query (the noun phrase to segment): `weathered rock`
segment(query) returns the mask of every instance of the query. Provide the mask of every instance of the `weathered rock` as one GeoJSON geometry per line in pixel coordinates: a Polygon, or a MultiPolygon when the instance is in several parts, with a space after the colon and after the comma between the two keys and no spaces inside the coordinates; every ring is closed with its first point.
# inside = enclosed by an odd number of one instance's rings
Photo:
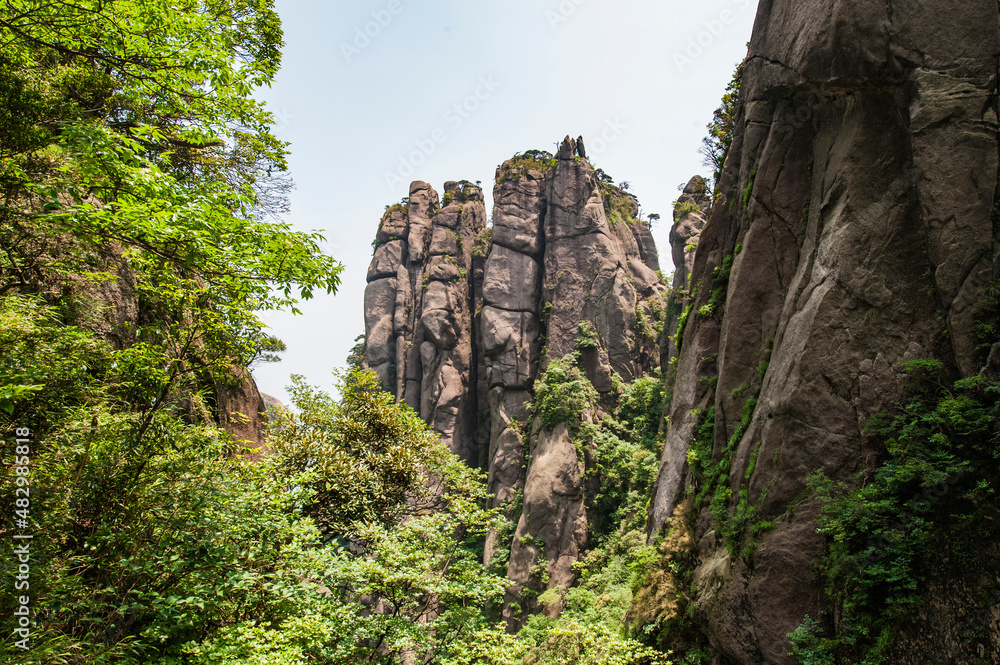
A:
{"type": "Polygon", "coordinates": [[[672,257],[675,268],[673,285],[675,289],[687,289],[690,285],[690,277],[694,262],[695,253],[701,233],[706,223],[706,216],[710,208],[710,195],[706,190],[707,183],[699,176],[694,176],[687,184],[675,205],[674,214],[674,224],[671,229],[670,238],[672,257]]]}
{"type": "MultiPolygon", "coordinates": [[[[492,239],[493,243],[540,259],[543,247],[542,240],[543,229],[542,220],[546,212],[545,193],[545,179],[542,173],[533,169],[527,169],[522,172],[515,171],[516,180],[506,180],[499,182],[494,192],[495,209],[492,239]]],[[[498,181],[508,173],[498,170],[498,181]]]]}
{"type": "Polygon", "coordinates": [[[407,236],[409,244],[409,264],[421,264],[426,258],[430,243],[433,223],[432,217],[439,207],[438,193],[427,183],[416,181],[410,185],[407,227],[407,236]]]}
{"type": "Polygon", "coordinates": [[[564,139],[557,153],[556,159],[563,161],[568,160],[572,160],[576,152],[576,142],[567,135],[564,139]]]}
{"type": "Polygon", "coordinates": [[[537,316],[530,312],[519,312],[499,309],[487,306],[482,309],[482,349],[487,359],[489,385],[523,389],[530,388],[537,373],[537,367],[541,350],[539,339],[541,328],[537,316]]]}
{"type": "MultiPolygon", "coordinates": [[[[536,591],[561,586],[568,589],[577,578],[572,566],[586,546],[587,526],[582,479],[584,467],[566,425],[561,423],[554,428],[540,430],[537,424],[532,436],[532,461],[524,486],[524,507],[511,546],[511,557],[508,576],[516,582],[514,594],[526,586],[541,586],[536,591]],[[532,568],[540,561],[546,565],[549,581],[543,585],[536,579],[532,579],[532,568]]],[[[548,606],[544,611],[551,616],[557,615],[561,608],[557,606],[548,606]]],[[[517,620],[507,607],[504,617],[513,625],[517,620]]]]}
{"type": "MultiPolygon", "coordinates": [[[[777,528],[762,537],[752,564],[728,554],[720,539],[703,538],[712,521],[706,511],[696,520],[699,562],[694,578],[701,626],[723,663],[793,663],[785,634],[806,616],[822,615],[822,590],[814,572],[824,544],[814,527],[818,506],[802,503],[808,475],[819,469],[835,480],[851,482],[864,463],[862,425],[874,412],[900,396],[903,378],[896,364],[910,357],[936,357],[957,377],[979,372],[973,302],[989,278],[993,233],[990,216],[997,184],[997,122],[994,102],[1000,34],[996,3],[981,1],[943,7],[908,0],[885,7],[841,0],[825,3],[761,2],[742,80],[734,140],[717,186],[721,196],[700,234],[695,257],[677,255],[680,242],[692,239],[697,224],[677,224],[674,259],[691,275],[682,283],[698,291],[679,346],[669,428],[650,514],[651,534],[660,530],[693,479],[685,461],[699,413],[715,407],[714,456],[718,461],[739,428],[730,470],[732,496],[742,491],[777,528]]],[[[954,625],[928,617],[923,625],[943,639],[954,625]]]]}
{"type": "Polygon", "coordinates": [[[512,311],[531,312],[537,315],[541,294],[541,265],[529,256],[498,245],[490,252],[485,265],[485,271],[490,279],[484,281],[483,292],[484,299],[490,306],[512,311]]]}
{"type": "Polygon", "coordinates": [[[231,377],[219,377],[215,386],[216,406],[217,410],[216,417],[217,423],[237,440],[252,447],[259,447],[263,442],[263,433],[267,420],[265,414],[267,406],[253,378],[247,370],[234,366],[231,377]]]}
{"type": "MultiPolygon", "coordinates": [[[[581,364],[592,384],[610,400],[618,378],[634,379],[651,370],[659,360],[654,330],[664,310],[656,250],[647,226],[635,219],[639,207],[633,196],[601,182],[584,157],[583,141],[566,139],[558,158],[533,150],[500,166],[494,190],[495,211],[491,245],[473,251],[485,226],[481,189],[468,183],[446,182],[443,209],[433,208],[438,196],[423,182],[411,186],[408,225],[401,229],[395,212],[388,213],[382,227],[393,229],[395,239],[380,246],[373,263],[367,301],[368,363],[395,393],[418,411],[463,459],[486,467],[492,507],[503,507],[519,526],[512,543],[508,574],[515,584],[510,600],[545,576],[551,586],[570,586],[576,577],[572,566],[585,547],[588,525],[585,505],[584,464],[566,426],[528,432],[530,406],[546,343],[548,358],[559,358],[576,350],[581,322],[589,323],[599,345],[582,356],[581,364]],[[533,455],[526,469],[526,448],[533,455]]],[[[501,547],[496,533],[488,534],[485,556],[488,561],[501,547]]],[[[520,621],[506,609],[512,624],[520,621]]]]}
{"type": "Polygon", "coordinates": [[[377,243],[383,243],[393,240],[406,238],[409,229],[408,224],[408,212],[399,206],[395,206],[389,208],[380,223],[376,238],[377,243]]]}
{"type": "Polygon", "coordinates": [[[661,270],[658,253],[650,228],[647,224],[635,224],[632,228],[635,238],[640,258],[643,264],[655,273],[661,270]]]}
{"type": "Polygon", "coordinates": [[[477,395],[478,368],[473,339],[473,293],[478,288],[470,275],[473,245],[484,229],[486,219],[481,189],[468,183],[448,182],[445,187],[451,203],[440,209],[438,194],[427,183],[415,182],[411,186],[408,206],[389,210],[380,227],[380,234],[407,240],[390,240],[377,248],[368,275],[373,280],[366,291],[366,362],[379,376],[386,388],[419,412],[456,454],[474,465],[479,464],[479,445],[474,430],[478,411],[485,410],[485,396],[477,395]],[[399,220],[405,214],[405,226],[399,220]]]}
{"type": "Polygon", "coordinates": [[[395,277],[398,267],[402,264],[403,256],[407,254],[408,250],[406,242],[401,240],[392,240],[376,248],[367,275],[367,281],[371,282],[388,277],[395,277]]]}
{"type": "Polygon", "coordinates": [[[372,367],[395,360],[394,332],[393,327],[396,299],[397,279],[382,279],[370,283],[365,289],[365,322],[367,346],[367,361],[372,367]]]}

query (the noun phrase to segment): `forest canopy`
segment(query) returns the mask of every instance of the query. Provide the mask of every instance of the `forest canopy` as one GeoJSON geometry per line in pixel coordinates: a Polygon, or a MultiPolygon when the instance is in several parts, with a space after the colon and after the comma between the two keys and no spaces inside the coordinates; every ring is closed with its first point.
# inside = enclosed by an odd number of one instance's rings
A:
{"type": "MultiPolygon", "coordinates": [[[[0,523],[0,536],[31,534],[30,573],[15,590],[16,577],[5,574],[0,602],[1,659],[18,662],[95,663],[526,663],[656,664],[664,655],[627,636],[625,614],[649,553],[640,524],[656,465],[655,436],[663,393],[658,379],[622,387],[623,407],[606,426],[581,429],[607,480],[593,500],[618,511],[593,534],[599,543],[580,565],[580,588],[550,590],[538,603],[566,602],[562,617],[532,616],[517,634],[499,620],[508,587],[503,550],[491,567],[483,563],[486,533],[512,533],[500,510],[489,510],[484,478],[453,455],[416,413],[384,392],[375,376],[357,368],[342,377],[339,401],[295,378],[290,408],[270,410],[268,428],[254,444],[231,433],[225,397],[250,385],[247,368],[284,347],[266,331],[261,315],[339,287],[342,266],[321,251],[322,235],[295,230],[287,221],[287,146],[271,132],[272,116],[253,94],[271,82],[280,64],[282,32],[272,0],[84,0],[63,2],[10,1],[0,4],[0,426],[4,439],[0,503],[22,511],[0,523]],[[30,607],[30,638],[14,643],[20,605],[30,607]]],[[[552,395],[566,395],[565,378],[548,380],[552,395]]]]}

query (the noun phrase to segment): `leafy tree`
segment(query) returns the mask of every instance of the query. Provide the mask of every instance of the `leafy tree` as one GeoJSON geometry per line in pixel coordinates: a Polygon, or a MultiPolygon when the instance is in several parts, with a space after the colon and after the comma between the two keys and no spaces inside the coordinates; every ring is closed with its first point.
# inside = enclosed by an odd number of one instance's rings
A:
{"type": "Polygon", "coordinates": [[[713,114],[713,120],[707,126],[708,134],[703,140],[700,152],[704,158],[704,165],[710,167],[714,170],[713,180],[717,183],[733,140],[734,127],[744,63],[740,63],[737,67],[732,78],[725,91],[720,105],[713,114]]]}
{"type": "MultiPolygon", "coordinates": [[[[272,425],[269,443],[292,478],[298,478],[305,493],[300,504],[326,534],[333,555],[321,573],[327,596],[300,609],[318,622],[303,635],[303,652],[322,662],[358,662],[399,663],[406,657],[418,662],[458,662],[483,639],[503,643],[482,612],[486,605],[501,598],[508,581],[486,573],[474,543],[499,524],[496,512],[481,508],[487,498],[482,477],[450,452],[406,404],[396,404],[371,372],[352,371],[343,379],[341,403],[297,380],[291,391],[297,414],[286,413],[272,425]]],[[[290,647],[284,624],[263,627],[256,623],[237,626],[190,652],[235,663],[260,652],[261,645],[278,653],[290,647]]]]}
{"type": "Polygon", "coordinates": [[[324,532],[332,536],[357,535],[352,531],[359,525],[377,524],[387,527],[397,524],[403,516],[448,504],[452,491],[478,492],[473,477],[451,464],[447,450],[412,409],[396,403],[391,394],[384,391],[377,377],[371,372],[352,370],[344,377],[344,393],[340,402],[304,383],[302,377],[295,376],[290,390],[292,403],[300,412],[284,411],[276,415],[269,427],[269,446],[296,472],[313,471],[313,501],[304,508],[324,532]],[[428,468],[448,470],[447,477],[427,478],[428,468]]]}
{"type": "Polygon", "coordinates": [[[256,87],[268,84],[279,66],[280,26],[270,0],[201,0],[179,6],[142,0],[43,3],[36,0],[18,0],[0,6],[0,90],[7,102],[0,124],[0,291],[57,293],[64,309],[87,299],[97,282],[135,280],[142,307],[157,322],[177,322],[200,333],[187,341],[159,325],[151,326],[152,343],[180,348],[190,341],[201,360],[219,370],[232,363],[247,365],[267,339],[255,310],[294,306],[296,298],[336,289],[341,268],[318,250],[319,235],[292,231],[288,225],[263,221],[282,204],[277,177],[285,171],[285,146],[269,132],[270,114],[250,95],[256,87]],[[117,275],[107,269],[114,256],[122,265],[117,275]]]}

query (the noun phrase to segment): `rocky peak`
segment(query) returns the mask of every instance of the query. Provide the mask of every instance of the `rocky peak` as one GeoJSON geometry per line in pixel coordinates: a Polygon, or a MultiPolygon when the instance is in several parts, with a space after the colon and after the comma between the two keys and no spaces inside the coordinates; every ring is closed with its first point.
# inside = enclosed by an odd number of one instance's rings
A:
{"type": "Polygon", "coordinates": [[[477,412],[479,408],[473,323],[475,283],[473,253],[476,242],[487,227],[481,188],[466,182],[447,182],[443,199],[427,182],[412,182],[407,200],[387,208],[379,226],[365,294],[366,361],[396,398],[410,405],[443,436],[451,450],[473,465],[479,465],[479,448],[475,432],[477,412]]]}
{"type": "Polygon", "coordinates": [[[687,289],[690,285],[690,277],[693,266],[695,253],[701,233],[704,228],[711,206],[711,195],[707,188],[708,183],[700,176],[693,176],[685,186],[674,207],[673,214],[674,221],[669,237],[671,246],[673,263],[675,267],[673,285],[675,289],[687,289]]]}
{"type": "MultiPolygon", "coordinates": [[[[481,189],[468,183],[446,182],[441,209],[436,208],[437,194],[425,183],[413,183],[408,203],[388,207],[377,234],[366,297],[367,361],[389,389],[415,407],[457,454],[486,468],[495,506],[504,506],[517,529],[508,543],[491,534],[486,547],[487,561],[501,548],[510,547],[508,576],[517,583],[510,597],[519,599],[521,589],[532,582],[532,570],[544,552],[549,587],[571,585],[576,575],[572,567],[586,545],[588,526],[584,480],[587,466],[565,425],[545,427],[530,414],[536,379],[549,362],[577,352],[584,372],[603,399],[614,400],[615,386],[653,371],[659,360],[657,333],[665,315],[665,288],[658,275],[658,255],[647,225],[637,220],[638,205],[633,196],[601,178],[586,160],[583,140],[566,137],[557,155],[532,150],[504,162],[495,173],[493,229],[486,229],[481,189]]],[[[522,598],[526,611],[542,609],[522,598]]],[[[599,403],[586,417],[599,418],[599,403]]],[[[516,613],[507,612],[511,623],[519,621],[516,613]]]]}

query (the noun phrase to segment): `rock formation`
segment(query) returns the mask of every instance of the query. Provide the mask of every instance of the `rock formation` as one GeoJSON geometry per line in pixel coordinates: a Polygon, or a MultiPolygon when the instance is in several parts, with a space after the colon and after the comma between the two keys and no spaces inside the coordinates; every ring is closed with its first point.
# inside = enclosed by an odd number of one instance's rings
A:
{"type": "Polygon", "coordinates": [[[669,235],[674,269],[669,299],[666,332],[661,339],[661,352],[665,362],[676,357],[676,343],[675,334],[681,313],[691,299],[691,285],[690,278],[701,233],[706,223],[706,217],[711,209],[711,196],[707,189],[708,183],[701,176],[693,176],[683,188],[681,195],[675,203],[673,214],[674,222],[669,235]]]}
{"type": "Polygon", "coordinates": [[[681,195],[676,202],[673,215],[674,221],[669,237],[672,251],[672,260],[675,268],[672,286],[676,290],[687,289],[690,285],[690,277],[693,269],[695,253],[701,233],[706,223],[706,219],[711,207],[711,198],[707,188],[708,183],[701,176],[694,176],[684,187],[681,195]]]}
{"type": "Polygon", "coordinates": [[[387,388],[421,415],[444,439],[452,451],[474,466],[479,464],[479,444],[475,437],[477,412],[480,407],[477,391],[478,369],[473,327],[475,275],[472,269],[474,245],[487,224],[481,188],[468,182],[447,182],[442,202],[430,184],[414,181],[404,202],[388,208],[379,226],[365,294],[366,361],[387,388]]]}
{"type": "MultiPolygon", "coordinates": [[[[705,504],[692,516],[698,566],[692,575],[699,626],[722,663],[792,663],[787,635],[807,616],[824,616],[823,589],[815,570],[825,546],[815,527],[821,501],[807,490],[806,478],[817,469],[848,484],[866,464],[863,427],[870,416],[903,397],[905,378],[897,363],[918,358],[940,359],[955,378],[976,375],[984,358],[977,354],[976,305],[993,274],[994,228],[990,221],[997,187],[997,137],[998,7],[984,0],[957,4],[829,2],[796,3],[779,0],[760,4],[742,80],[734,140],[718,184],[720,198],[702,232],[691,265],[678,253],[683,232],[674,246],[677,271],[686,270],[694,297],[678,342],[673,399],[657,489],[650,507],[651,536],[660,531],[696,480],[687,460],[699,426],[714,426],[712,461],[725,463],[731,515],[741,492],[775,528],[762,534],[751,557],[727,549],[705,504]]],[[[996,630],[978,655],[949,637],[961,632],[964,611],[944,598],[920,617],[898,648],[898,662],[918,662],[938,644],[951,642],[945,662],[999,662],[1000,642],[996,630]]],[[[972,578],[959,583],[972,589],[984,581],[972,578]]]]}
{"type": "MultiPolygon", "coordinates": [[[[366,293],[366,362],[398,397],[417,409],[458,455],[488,471],[489,489],[517,526],[512,541],[498,543],[498,534],[491,534],[486,549],[487,561],[500,549],[510,548],[509,577],[516,583],[510,598],[516,599],[542,557],[549,587],[571,585],[576,576],[571,567],[586,544],[588,522],[583,481],[586,466],[565,424],[545,428],[531,412],[535,380],[551,360],[576,352],[582,329],[591,332],[594,342],[581,351],[580,363],[599,394],[610,397],[617,382],[634,380],[656,367],[659,355],[656,327],[662,324],[665,307],[655,245],[646,226],[635,219],[639,208],[633,197],[600,179],[583,155],[583,141],[566,138],[556,157],[536,150],[507,161],[497,169],[493,224],[487,244],[481,190],[471,185],[446,184],[452,202],[438,209],[436,193],[425,183],[412,184],[408,206],[391,206],[380,225],[366,293]],[[474,245],[486,256],[481,264],[474,245]]],[[[595,404],[588,417],[599,418],[601,404],[595,404]]],[[[516,612],[508,612],[509,621],[517,622],[516,612]]]]}

